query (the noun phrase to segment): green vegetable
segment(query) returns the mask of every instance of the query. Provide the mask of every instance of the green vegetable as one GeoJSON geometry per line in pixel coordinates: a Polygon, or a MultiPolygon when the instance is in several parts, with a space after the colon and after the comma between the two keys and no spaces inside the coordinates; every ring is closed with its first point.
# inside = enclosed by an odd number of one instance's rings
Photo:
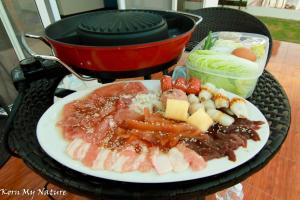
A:
{"type": "Polygon", "coordinates": [[[264,44],[255,44],[257,45],[253,45],[251,48],[252,52],[258,57],[256,58],[261,58],[265,53],[265,48],[264,44]]]}
{"type": "Polygon", "coordinates": [[[261,72],[257,63],[241,58],[235,56],[209,50],[196,50],[191,53],[188,57],[187,66],[188,64],[188,72],[190,76],[200,78],[203,83],[209,82],[215,85],[219,88],[223,88],[234,93],[246,98],[252,93],[257,81],[257,79],[260,73],[261,72]]]}
{"type": "Polygon", "coordinates": [[[216,40],[217,39],[212,37],[212,33],[211,30],[208,34],[208,36],[206,38],[204,45],[202,49],[207,50],[211,49],[211,47],[213,47],[216,40]]]}
{"type": "Polygon", "coordinates": [[[245,78],[256,77],[259,73],[259,67],[257,63],[236,56],[210,50],[194,50],[188,57],[188,61],[190,65],[199,70],[204,71],[208,73],[218,74],[224,76],[241,78],[245,78]]]}

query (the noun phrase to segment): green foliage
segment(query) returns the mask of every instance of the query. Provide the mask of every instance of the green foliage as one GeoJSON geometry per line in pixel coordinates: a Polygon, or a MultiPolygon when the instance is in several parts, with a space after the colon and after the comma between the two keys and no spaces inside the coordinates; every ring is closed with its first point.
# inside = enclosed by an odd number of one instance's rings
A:
{"type": "Polygon", "coordinates": [[[300,21],[294,20],[281,19],[277,18],[267,17],[258,17],[268,28],[271,33],[273,40],[288,41],[286,42],[300,43],[300,21]]]}

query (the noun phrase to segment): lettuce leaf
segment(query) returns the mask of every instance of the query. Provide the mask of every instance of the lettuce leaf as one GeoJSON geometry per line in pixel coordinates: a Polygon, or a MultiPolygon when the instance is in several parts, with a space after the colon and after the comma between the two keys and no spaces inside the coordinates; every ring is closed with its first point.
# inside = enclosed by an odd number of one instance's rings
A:
{"type": "Polygon", "coordinates": [[[244,47],[243,46],[240,42],[237,42],[232,40],[218,39],[210,49],[211,50],[219,52],[223,52],[229,54],[235,49],[240,47],[244,47]]]}
{"type": "Polygon", "coordinates": [[[219,75],[232,78],[252,78],[257,77],[260,73],[259,65],[256,63],[236,56],[218,52],[210,50],[195,50],[189,54],[188,59],[188,65],[196,70],[199,70],[205,72],[219,75]]]}
{"type": "Polygon", "coordinates": [[[234,93],[245,98],[249,97],[252,93],[256,85],[257,79],[261,72],[259,68],[258,64],[235,56],[221,53],[210,50],[196,50],[191,53],[188,57],[187,63],[188,69],[188,74],[193,77],[201,79],[202,83],[211,83],[218,87],[234,93]]]}

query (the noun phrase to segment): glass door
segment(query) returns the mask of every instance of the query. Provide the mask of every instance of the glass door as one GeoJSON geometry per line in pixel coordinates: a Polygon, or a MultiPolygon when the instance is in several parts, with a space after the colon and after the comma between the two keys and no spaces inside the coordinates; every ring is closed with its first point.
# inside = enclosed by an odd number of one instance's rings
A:
{"type": "MultiPolygon", "coordinates": [[[[16,96],[16,92],[12,83],[10,76],[10,72],[12,68],[18,64],[18,57],[16,53],[4,28],[4,24],[0,21],[0,98],[1,104],[5,103],[3,104],[9,105],[13,100],[16,96]]],[[[1,112],[0,110],[0,114],[1,116],[1,112]]]]}
{"type": "MultiPolygon", "coordinates": [[[[24,33],[31,33],[41,35],[44,33],[44,27],[48,25],[58,18],[53,18],[53,14],[49,15],[49,8],[54,1],[50,0],[49,1],[33,0],[0,0],[0,15],[1,19],[0,26],[0,94],[0,98],[4,100],[6,104],[11,104],[13,101],[17,93],[14,88],[10,75],[11,70],[18,65],[19,61],[30,56],[24,50],[21,42],[21,38],[24,33]],[[44,2],[49,2],[47,7],[44,2]]],[[[50,54],[50,49],[43,43],[37,40],[27,40],[28,44],[34,51],[46,54],[50,54]]]]}

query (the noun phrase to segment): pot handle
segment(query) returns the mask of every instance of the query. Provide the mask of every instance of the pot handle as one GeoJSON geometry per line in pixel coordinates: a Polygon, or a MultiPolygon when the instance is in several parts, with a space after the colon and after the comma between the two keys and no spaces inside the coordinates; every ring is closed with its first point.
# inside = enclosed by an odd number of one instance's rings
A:
{"type": "Polygon", "coordinates": [[[60,59],[56,57],[50,44],[43,36],[41,36],[30,34],[25,34],[25,36],[23,34],[21,37],[21,41],[25,49],[29,54],[35,58],[40,58],[42,59],[55,61],[59,63],[75,76],[79,79],[83,81],[88,81],[97,80],[94,78],[84,77],[83,75],[79,74],[76,72],[69,66],[61,60],[60,59]],[[50,47],[53,54],[53,56],[51,55],[42,55],[35,52],[29,47],[25,39],[25,37],[26,37],[34,39],[38,39],[42,41],[48,46],[50,47]]]}
{"type": "Polygon", "coordinates": [[[202,23],[203,18],[201,16],[191,13],[186,12],[178,11],[169,10],[169,12],[173,12],[178,13],[189,16],[190,17],[198,19],[194,21],[196,22],[195,23],[194,27],[195,27],[200,24],[201,21],[202,23]]]}
{"type": "Polygon", "coordinates": [[[52,47],[46,38],[42,36],[30,34],[28,32],[27,34],[26,32],[25,37],[36,39],[38,39],[42,41],[48,46],[51,48],[52,51],[52,47]]]}

